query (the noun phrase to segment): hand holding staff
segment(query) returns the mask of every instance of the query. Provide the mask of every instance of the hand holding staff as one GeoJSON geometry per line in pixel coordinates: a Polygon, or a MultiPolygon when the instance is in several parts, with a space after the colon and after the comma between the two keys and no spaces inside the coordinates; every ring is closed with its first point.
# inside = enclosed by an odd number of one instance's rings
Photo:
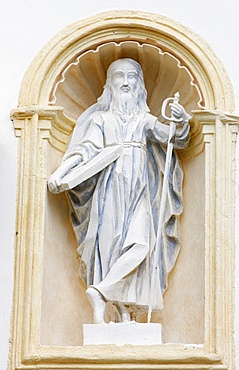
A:
{"type": "MultiPolygon", "coordinates": [[[[164,219],[166,204],[166,199],[168,187],[168,183],[170,171],[172,157],[173,147],[175,136],[177,123],[184,121],[185,112],[183,107],[178,103],[180,96],[178,91],[174,96],[169,98],[165,99],[162,105],[162,109],[161,111],[163,118],[170,122],[169,133],[165,166],[164,176],[162,190],[160,205],[158,227],[156,243],[156,253],[158,257],[160,255],[160,251],[162,247],[162,235],[164,219]],[[171,117],[166,117],[166,110],[168,103],[171,109],[171,117]]],[[[150,322],[152,309],[153,308],[149,307],[148,314],[148,322],[150,322]]],[[[157,273],[157,267],[154,272],[157,273]]],[[[150,290],[154,292],[154,289],[150,290]]],[[[159,258],[155,259],[158,260],[159,258]]]]}

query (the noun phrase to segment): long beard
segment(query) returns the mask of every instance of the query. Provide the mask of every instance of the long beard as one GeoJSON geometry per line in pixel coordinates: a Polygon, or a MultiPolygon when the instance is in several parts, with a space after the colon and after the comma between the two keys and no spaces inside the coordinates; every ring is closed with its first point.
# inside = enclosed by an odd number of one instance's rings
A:
{"type": "Polygon", "coordinates": [[[128,119],[131,117],[133,117],[139,113],[139,109],[137,101],[137,93],[136,91],[134,95],[131,91],[125,92],[121,90],[119,91],[121,92],[114,94],[111,105],[111,111],[123,118],[128,119]]]}

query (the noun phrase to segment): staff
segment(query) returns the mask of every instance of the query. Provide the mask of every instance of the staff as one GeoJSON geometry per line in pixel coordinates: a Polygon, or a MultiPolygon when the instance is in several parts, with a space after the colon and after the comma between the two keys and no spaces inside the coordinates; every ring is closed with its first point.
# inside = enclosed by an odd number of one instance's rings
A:
{"type": "Polygon", "coordinates": [[[169,136],[168,141],[166,158],[165,165],[164,177],[163,182],[161,199],[159,217],[158,231],[157,236],[157,240],[156,245],[159,245],[160,240],[162,233],[164,216],[166,204],[166,198],[168,186],[168,182],[171,164],[172,154],[175,137],[176,129],[176,123],[182,122],[183,118],[176,118],[172,112],[170,117],[166,117],[166,109],[169,101],[173,101],[173,104],[178,104],[180,96],[179,92],[176,92],[173,98],[168,98],[164,100],[161,111],[163,118],[170,121],[169,136]]]}
{"type": "MultiPolygon", "coordinates": [[[[175,107],[173,107],[174,104],[178,104],[180,95],[178,91],[174,96],[169,98],[165,99],[162,105],[161,112],[164,119],[170,121],[169,134],[167,149],[164,175],[159,213],[159,219],[157,235],[156,244],[156,253],[159,257],[162,235],[162,234],[166,204],[166,199],[168,186],[168,182],[171,164],[172,155],[174,142],[175,138],[176,128],[176,124],[183,121],[183,118],[178,118],[173,114],[175,107]],[[170,101],[172,101],[172,108],[171,117],[166,117],[166,112],[167,106],[170,101]]],[[[151,319],[152,307],[149,307],[148,312],[148,323],[151,319]]],[[[157,267],[154,269],[154,273],[158,273],[157,267]]],[[[155,289],[150,290],[153,292],[155,289]]],[[[158,262],[158,257],[156,259],[158,262]]]]}

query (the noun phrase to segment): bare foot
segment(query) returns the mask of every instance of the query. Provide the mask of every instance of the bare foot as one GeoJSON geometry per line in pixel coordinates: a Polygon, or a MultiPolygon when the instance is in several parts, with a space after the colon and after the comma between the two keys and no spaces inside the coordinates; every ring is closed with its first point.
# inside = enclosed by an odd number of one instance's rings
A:
{"type": "Polygon", "coordinates": [[[121,322],[127,322],[131,321],[131,319],[130,314],[128,310],[123,303],[119,302],[118,303],[117,301],[116,306],[118,309],[119,313],[121,317],[121,322]]]}
{"type": "Polygon", "coordinates": [[[86,290],[86,294],[90,302],[93,309],[94,319],[94,323],[97,324],[101,324],[105,323],[104,317],[106,308],[106,302],[100,292],[93,288],[94,287],[90,287],[86,290]]]}

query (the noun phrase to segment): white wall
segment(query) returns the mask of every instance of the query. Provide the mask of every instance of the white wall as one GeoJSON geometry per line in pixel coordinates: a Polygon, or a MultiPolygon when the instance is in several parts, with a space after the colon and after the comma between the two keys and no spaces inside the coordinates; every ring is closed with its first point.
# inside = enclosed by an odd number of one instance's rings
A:
{"type": "MultiPolygon", "coordinates": [[[[206,40],[214,50],[225,66],[233,82],[237,108],[239,112],[239,87],[238,80],[239,50],[237,43],[239,36],[238,18],[239,12],[239,5],[238,0],[207,0],[196,1],[188,0],[175,1],[161,0],[67,0],[7,0],[0,3],[0,36],[1,40],[0,97],[0,152],[1,156],[0,167],[1,178],[0,185],[0,283],[0,369],[6,369],[7,365],[9,329],[10,320],[13,273],[13,251],[15,207],[16,172],[16,141],[11,121],[9,119],[9,113],[12,108],[16,107],[20,84],[24,74],[30,62],[48,40],[66,26],[80,19],[111,9],[123,9],[147,11],[167,16],[176,20],[187,26],[206,40]]],[[[239,252],[237,258],[237,278],[236,282],[237,296],[236,306],[239,308],[239,252]]],[[[237,351],[239,354],[239,309],[236,313],[236,331],[237,351]]],[[[237,228],[239,231],[239,221],[237,221],[237,228]]],[[[237,365],[239,369],[239,360],[237,365]]]]}

